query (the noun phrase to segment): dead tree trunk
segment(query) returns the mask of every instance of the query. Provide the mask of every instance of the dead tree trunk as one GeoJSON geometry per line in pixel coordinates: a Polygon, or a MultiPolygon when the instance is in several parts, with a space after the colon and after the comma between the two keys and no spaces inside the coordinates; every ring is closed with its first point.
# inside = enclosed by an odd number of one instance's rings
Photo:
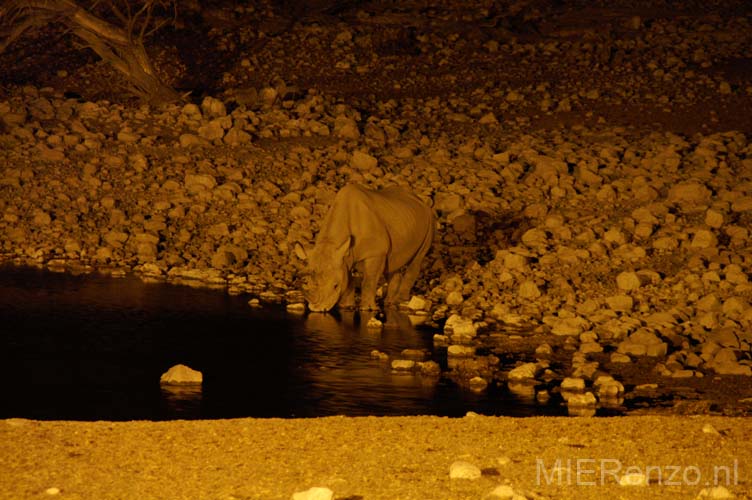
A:
{"type": "Polygon", "coordinates": [[[4,35],[0,32],[0,51],[26,31],[46,24],[60,23],[104,60],[124,76],[130,85],[130,91],[144,100],[154,104],[161,104],[180,100],[179,94],[161,80],[155,71],[144,45],[144,37],[162,25],[154,22],[152,14],[156,2],[152,0],[143,0],[140,8],[134,11],[129,0],[123,0],[124,8],[118,8],[114,0],[106,2],[114,15],[121,23],[122,27],[98,17],[77,4],[75,0],[11,0],[7,6],[0,10],[0,17],[9,28],[4,35]]]}

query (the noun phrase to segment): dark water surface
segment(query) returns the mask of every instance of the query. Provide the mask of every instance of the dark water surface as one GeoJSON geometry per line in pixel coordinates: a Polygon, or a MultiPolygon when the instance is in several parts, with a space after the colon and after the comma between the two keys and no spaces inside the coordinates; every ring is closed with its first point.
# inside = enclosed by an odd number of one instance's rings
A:
{"type": "Polygon", "coordinates": [[[498,415],[524,415],[562,413],[555,409],[522,402],[496,388],[481,396],[459,388],[447,380],[432,383],[421,376],[395,374],[369,356],[374,348],[394,356],[406,348],[432,348],[432,332],[404,326],[375,333],[365,329],[355,318],[318,314],[294,315],[279,307],[250,308],[245,296],[231,296],[223,292],[161,283],[144,283],[136,277],[113,278],[96,274],[78,276],[28,268],[0,267],[0,418],[17,417],[44,419],[108,420],[255,417],[307,417],[329,415],[427,415],[462,416],[468,411],[498,415]],[[160,388],[159,375],[180,362],[204,373],[204,383],[201,391],[169,392],[160,388]]]}

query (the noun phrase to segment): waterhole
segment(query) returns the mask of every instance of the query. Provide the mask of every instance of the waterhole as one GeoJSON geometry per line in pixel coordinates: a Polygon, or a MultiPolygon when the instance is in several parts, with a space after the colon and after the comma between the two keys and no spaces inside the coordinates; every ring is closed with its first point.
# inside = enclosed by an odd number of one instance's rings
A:
{"type": "Polygon", "coordinates": [[[442,353],[433,351],[433,331],[414,328],[404,323],[379,331],[368,330],[356,315],[292,314],[280,306],[248,307],[248,296],[233,296],[220,291],[161,283],[145,283],[135,276],[116,278],[98,274],[76,275],[31,268],[0,267],[0,418],[13,417],[76,420],[152,420],[250,417],[310,417],[330,415],[427,415],[460,416],[472,411],[488,415],[518,415],[565,414],[566,409],[519,400],[495,386],[480,395],[458,386],[446,379],[394,373],[388,365],[371,358],[373,349],[395,356],[405,349],[426,349],[439,361],[442,353]],[[203,372],[204,382],[200,390],[165,391],[159,384],[160,375],[178,362],[203,372]]]}

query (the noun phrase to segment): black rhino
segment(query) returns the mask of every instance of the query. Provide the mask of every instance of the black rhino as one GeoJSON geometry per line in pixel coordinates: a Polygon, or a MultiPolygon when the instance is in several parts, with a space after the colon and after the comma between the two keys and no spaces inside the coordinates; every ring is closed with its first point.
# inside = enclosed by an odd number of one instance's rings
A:
{"type": "Polygon", "coordinates": [[[308,282],[304,289],[310,310],[319,312],[328,311],[338,304],[342,308],[355,308],[355,288],[351,274],[356,265],[362,274],[360,310],[376,310],[375,294],[382,273],[386,278],[388,283],[385,304],[392,305],[409,299],[410,291],[420,270],[421,263],[432,244],[435,226],[433,210],[421,202],[417,197],[400,187],[389,187],[379,190],[372,190],[356,184],[349,184],[342,188],[335,197],[331,208],[324,220],[312,251],[308,257],[308,282]]]}

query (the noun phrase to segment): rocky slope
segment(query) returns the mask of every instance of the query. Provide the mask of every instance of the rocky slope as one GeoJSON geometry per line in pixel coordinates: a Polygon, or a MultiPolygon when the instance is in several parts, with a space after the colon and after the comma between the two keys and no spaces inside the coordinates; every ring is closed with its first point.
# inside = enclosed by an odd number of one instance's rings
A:
{"type": "MultiPolygon", "coordinates": [[[[566,378],[588,408],[595,399],[586,392],[620,395],[624,388],[600,376],[628,371],[648,356],[651,378],[697,379],[724,374],[741,397],[752,395],[752,385],[736,378],[752,375],[750,218],[752,214],[752,143],[749,138],[752,97],[752,15],[745,3],[688,4],[672,14],[663,3],[553,6],[538,1],[500,6],[445,2],[430,8],[367,4],[332,17],[315,12],[288,26],[269,6],[253,5],[204,11],[207,41],[225,64],[212,95],[159,109],[137,105],[91,82],[109,70],[100,64],[62,60],[54,73],[34,73],[22,62],[7,62],[27,84],[7,84],[0,95],[0,229],[3,259],[56,267],[134,271],[151,279],[192,280],[274,302],[299,303],[303,248],[311,244],[335,191],[350,181],[373,186],[406,185],[436,209],[438,238],[416,287],[412,313],[439,331],[437,342],[449,345],[460,383],[516,382],[526,391],[542,378],[566,378]],[[494,370],[509,333],[538,335],[526,348],[536,359],[513,374],[494,370]],[[552,365],[552,355],[564,352],[569,364],[562,370],[552,365]]],[[[172,58],[164,61],[165,75],[177,85],[191,75],[172,58]]],[[[153,48],[159,59],[171,55],[168,45],[153,48]]]]}

